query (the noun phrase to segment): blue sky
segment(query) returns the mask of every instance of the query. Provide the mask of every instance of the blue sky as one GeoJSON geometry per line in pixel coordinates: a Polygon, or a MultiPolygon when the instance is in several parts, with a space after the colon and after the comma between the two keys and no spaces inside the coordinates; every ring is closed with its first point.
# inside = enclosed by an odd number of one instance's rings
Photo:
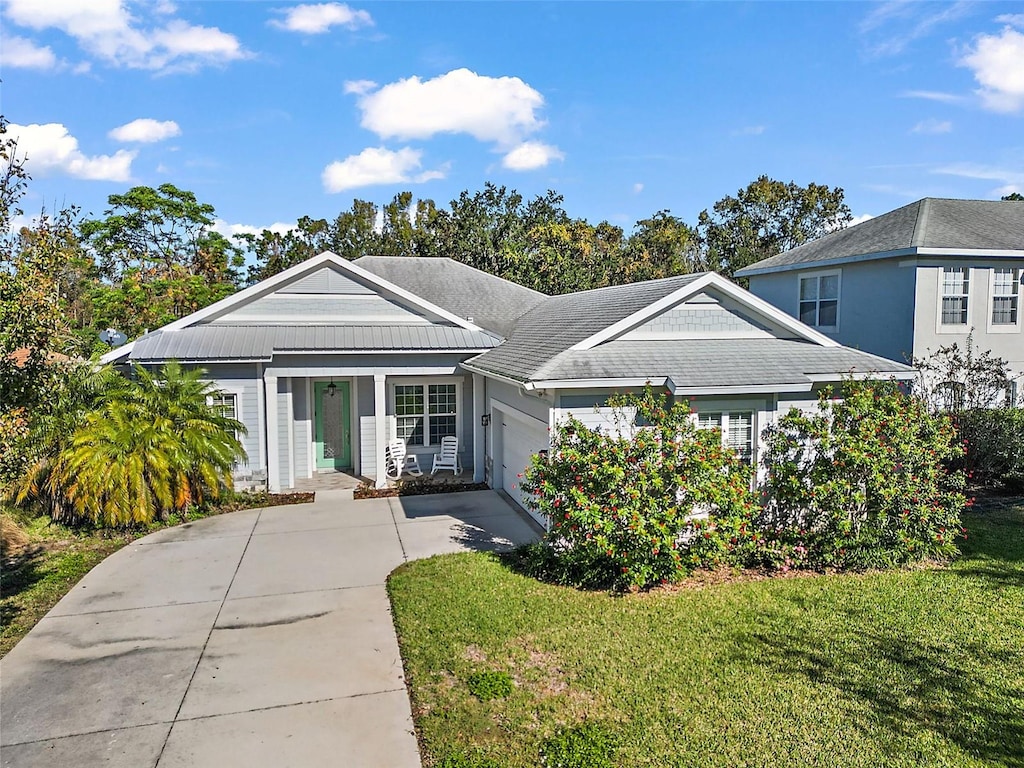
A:
{"type": "Polygon", "coordinates": [[[444,205],[464,189],[476,190],[489,180],[531,196],[551,188],[563,194],[569,214],[626,226],[664,208],[694,223],[698,212],[762,174],[786,181],[842,186],[855,216],[877,215],[924,196],[991,198],[1024,189],[1024,5],[1019,2],[753,3],[326,3],[87,0],[0,0],[3,15],[0,100],[34,176],[26,212],[73,203],[95,216],[104,212],[107,196],[137,185],[172,183],[215,205],[224,232],[292,223],[300,216],[333,217],[356,197],[382,203],[404,189],[444,205]]]}

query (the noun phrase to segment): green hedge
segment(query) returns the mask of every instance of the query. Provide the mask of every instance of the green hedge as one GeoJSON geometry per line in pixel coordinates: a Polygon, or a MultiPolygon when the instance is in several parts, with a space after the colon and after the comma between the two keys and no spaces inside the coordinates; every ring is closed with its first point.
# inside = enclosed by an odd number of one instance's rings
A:
{"type": "Polygon", "coordinates": [[[956,414],[955,421],[959,435],[965,443],[966,455],[959,461],[974,483],[992,485],[1002,485],[1012,492],[1024,492],[1024,409],[1017,408],[975,409],[956,414]]]}

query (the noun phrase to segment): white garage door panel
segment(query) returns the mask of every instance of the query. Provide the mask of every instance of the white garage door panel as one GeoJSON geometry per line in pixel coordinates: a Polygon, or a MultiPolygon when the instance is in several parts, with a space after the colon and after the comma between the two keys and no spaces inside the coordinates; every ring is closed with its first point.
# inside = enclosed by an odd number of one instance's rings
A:
{"type": "Polygon", "coordinates": [[[513,418],[505,417],[502,422],[502,485],[505,491],[537,520],[542,525],[546,524],[544,517],[530,509],[527,504],[528,495],[521,491],[521,479],[517,476],[524,472],[534,454],[549,447],[548,433],[546,427],[534,427],[513,418]]]}

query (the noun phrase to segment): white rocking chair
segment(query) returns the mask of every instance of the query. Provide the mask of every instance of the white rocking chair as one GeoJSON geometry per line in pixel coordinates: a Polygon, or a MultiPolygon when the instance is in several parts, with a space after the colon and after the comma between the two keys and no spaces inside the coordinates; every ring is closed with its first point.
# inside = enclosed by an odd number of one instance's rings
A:
{"type": "Polygon", "coordinates": [[[405,472],[415,477],[420,477],[423,473],[419,465],[418,458],[415,454],[408,454],[405,440],[397,439],[390,442],[386,448],[385,476],[389,479],[398,481],[405,472]]]}
{"type": "Polygon", "coordinates": [[[441,441],[441,449],[440,453],[434,454],[431,473],[433,475],[442,470],[451,470],[454,476],[459,476],[462,472],[462,468],[459,461],[458,450],[458,439],[452,435],[448,437],[443,437],[441,441]]]}

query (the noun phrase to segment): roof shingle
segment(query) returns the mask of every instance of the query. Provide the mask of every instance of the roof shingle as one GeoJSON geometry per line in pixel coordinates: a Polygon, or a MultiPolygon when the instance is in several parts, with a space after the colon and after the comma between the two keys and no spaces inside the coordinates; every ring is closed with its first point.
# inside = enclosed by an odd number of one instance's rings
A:
{"type": "Polygon", "coordinates": [[[742,277],[819,262],[833,262],[856,257],[880,258],[895,251],[908,253],[917,248],[1016,250],[1024,252],[1024,204],[1018,202],[925,198],[916,202],[848,228],[834,232],[783,253],[748,266],[738,271],[737,276],[742,277]]]}
{"type": "Polygon", "coordinates": [[[472,322],[481,327],[507,337],[519,317],[546,299],[546,295],[447,258],[363,256],[353,262],[364,269],[462,318],[472,318],[472,322]]]}

